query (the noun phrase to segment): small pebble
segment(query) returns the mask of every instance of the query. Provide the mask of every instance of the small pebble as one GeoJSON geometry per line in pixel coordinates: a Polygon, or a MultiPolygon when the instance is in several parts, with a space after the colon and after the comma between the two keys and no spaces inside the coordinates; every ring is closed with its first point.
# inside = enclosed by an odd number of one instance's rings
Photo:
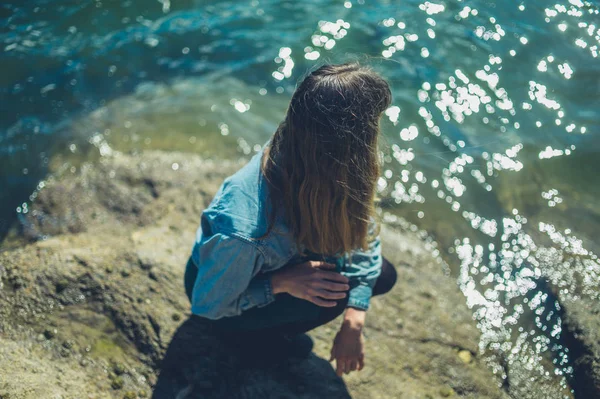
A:
{"type": "Polygon", "coordinates": [[[122,377],[118,376],[111,381],[111,387],[116,390],[119,389],[123,388],[124,384],[124,381],[122,377]]]}
{"type": "Polygon", "coordinates": [[[56,293],[60,293],[65,290],[68,286],[69,285],[69,281],[65,279],[58,281],[55,286],[56,293]]]}
{"type": "Polygon", "coordinates": [[[472,355],[470,351],[466,350],[462,350],[458,352],[458,354],[459,358],[466,364],[467,364],[471,363],[472,359],[472,355]]]}
{"type": "Polygon", "coordinates": [[[125,366],[121,363],[118,362],[113,365],[113,370],[116,375],[120,375],[124,374],[126,370],[125,366]]]}
{"type": "Polygon", "coordinates": [[[57,333],[57,331],[56,329],[52,329],[46,328],[48,329],[45,329],[43,334],[47,339],[51,339],[55,337],[57,333]]]}
{"type": "Polygon", "coordinates": [[[152,263],[151,261],[139,259],[138,261],[141,269],[143,270],[147,270],[151,269],[152,265],[152,263]]]}

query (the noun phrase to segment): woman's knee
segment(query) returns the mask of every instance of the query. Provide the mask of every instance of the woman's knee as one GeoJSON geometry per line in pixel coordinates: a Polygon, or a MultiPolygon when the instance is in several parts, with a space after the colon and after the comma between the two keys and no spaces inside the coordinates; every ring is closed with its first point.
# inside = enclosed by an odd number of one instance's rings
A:
{"type": "Polygon", "coordinates": [[[184,285],[187,296],[191,303],[191,298],[193,289],[197,274],[198,273],[197,268],[190,257],[187,262],[185,271],[184,276],[184,285]]]}
{"type": "Polygon", "coordinates": [[[392,289],[395,284],[397,280],[397,273],[395,267],[384,256],[382,264],[382,270],[380,275],[377,280],[377,281],[373,290],[373,295],[380,295],[384,294],[388,292],[392,289]]]}

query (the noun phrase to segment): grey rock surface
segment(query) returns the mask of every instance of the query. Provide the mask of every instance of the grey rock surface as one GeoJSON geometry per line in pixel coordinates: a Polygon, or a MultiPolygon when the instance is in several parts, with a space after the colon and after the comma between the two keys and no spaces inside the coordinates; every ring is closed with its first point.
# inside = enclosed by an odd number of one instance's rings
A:
{"type": "Polygon", "coordinates": [[[244,161],[209,161],[190,154],[155,152],[133,156],[116,153],[93,164],[86,164],[74,173],[66,172],[48,180],[25,216],[18,247],[0,252],[0,398],[131,398],[152,396],[159,398],[427,398],[459,397],[470,398],[506,398],[506,393],[478,355],[479,333],[455,281],[443,273],[441,265],[431,256],[431,248],[413,232],[397,227],[382,228],[383,253],[398,269],[398,283],[386,296],[374,298],[367,317],[366,342],[366,368],[339,379],[326,359],[340,320],[336,320],[311,332],[316,347],[308,359],[283,361],[259,366],[243,361],[223,338],[213,333],[207,324],[189,314],[189,305],[183,289],[183,270],[190,251],[201,212],[226,176],[241,166],[244,161]]]}

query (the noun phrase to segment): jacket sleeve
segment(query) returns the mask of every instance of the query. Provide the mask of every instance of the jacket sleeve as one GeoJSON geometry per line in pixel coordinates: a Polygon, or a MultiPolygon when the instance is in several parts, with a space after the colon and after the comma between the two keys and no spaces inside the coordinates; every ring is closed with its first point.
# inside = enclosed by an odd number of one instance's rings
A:
{"type": "MultiPolygon", "coordinates": [[[[368,309],[374,286],[378,277],[381,273],[382,263],[381,245],[380,236],[376,235],[369,243],[367,250],[357,250],[350,252],[349,265],[343,274],[350,279],[350,287],[348,305],[346,306],[364,310],[368,309]]],[[[375,227],[375,222],[373,221],[370,226],[369,230],[369,234],[373,234],[375,227]]]]}
{"type": "Polygon", "coordinates": [[[202,236],[193,250],[199,252],[194,256],[197,261],[198,271],[192,294],[192,313],[211,319],[240,315],[245,309],[264,306],[274,300],[270,279],[259,271],[264,260],[264,256],[257,247],[243,239],[226,234],[216,233],[207,237],[202,236]]]}

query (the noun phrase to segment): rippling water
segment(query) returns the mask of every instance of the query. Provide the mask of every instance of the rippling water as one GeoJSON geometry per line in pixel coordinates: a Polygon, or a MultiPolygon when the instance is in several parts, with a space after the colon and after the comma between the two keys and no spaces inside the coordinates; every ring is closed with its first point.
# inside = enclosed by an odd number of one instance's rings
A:
{"type": "Polygon", "coordinates": [[[510,369],[512,382],[526,386],[531,381],[546,384],[548,397],[570,397],[571,366],[568,349],[562,346],[560,308],[555,293],[597,299],[600,270],[596,233],[600,226],[598,166],[600,114],[600,16],[597,4],[578,0],[504,2],[474,1],[243,1],[77,1],[35,1],[0,4],[0,187],[0,235],[24,212],[49,171],[76,171],[78,162],[120,151],[138,151],[149,148],[198,152],[210,156],[249,155],[272,133],[283,116],[296,81],[315,64],[357,59],[369,64],[386,77],[393,87],[394,101],[383,119],[385,171],[379,182],[382,209],[389,223],[407,223],[428,234],[436,253],[456,278],[482,333],[480,348],[493,370],[503,378],[510,369]]]}

